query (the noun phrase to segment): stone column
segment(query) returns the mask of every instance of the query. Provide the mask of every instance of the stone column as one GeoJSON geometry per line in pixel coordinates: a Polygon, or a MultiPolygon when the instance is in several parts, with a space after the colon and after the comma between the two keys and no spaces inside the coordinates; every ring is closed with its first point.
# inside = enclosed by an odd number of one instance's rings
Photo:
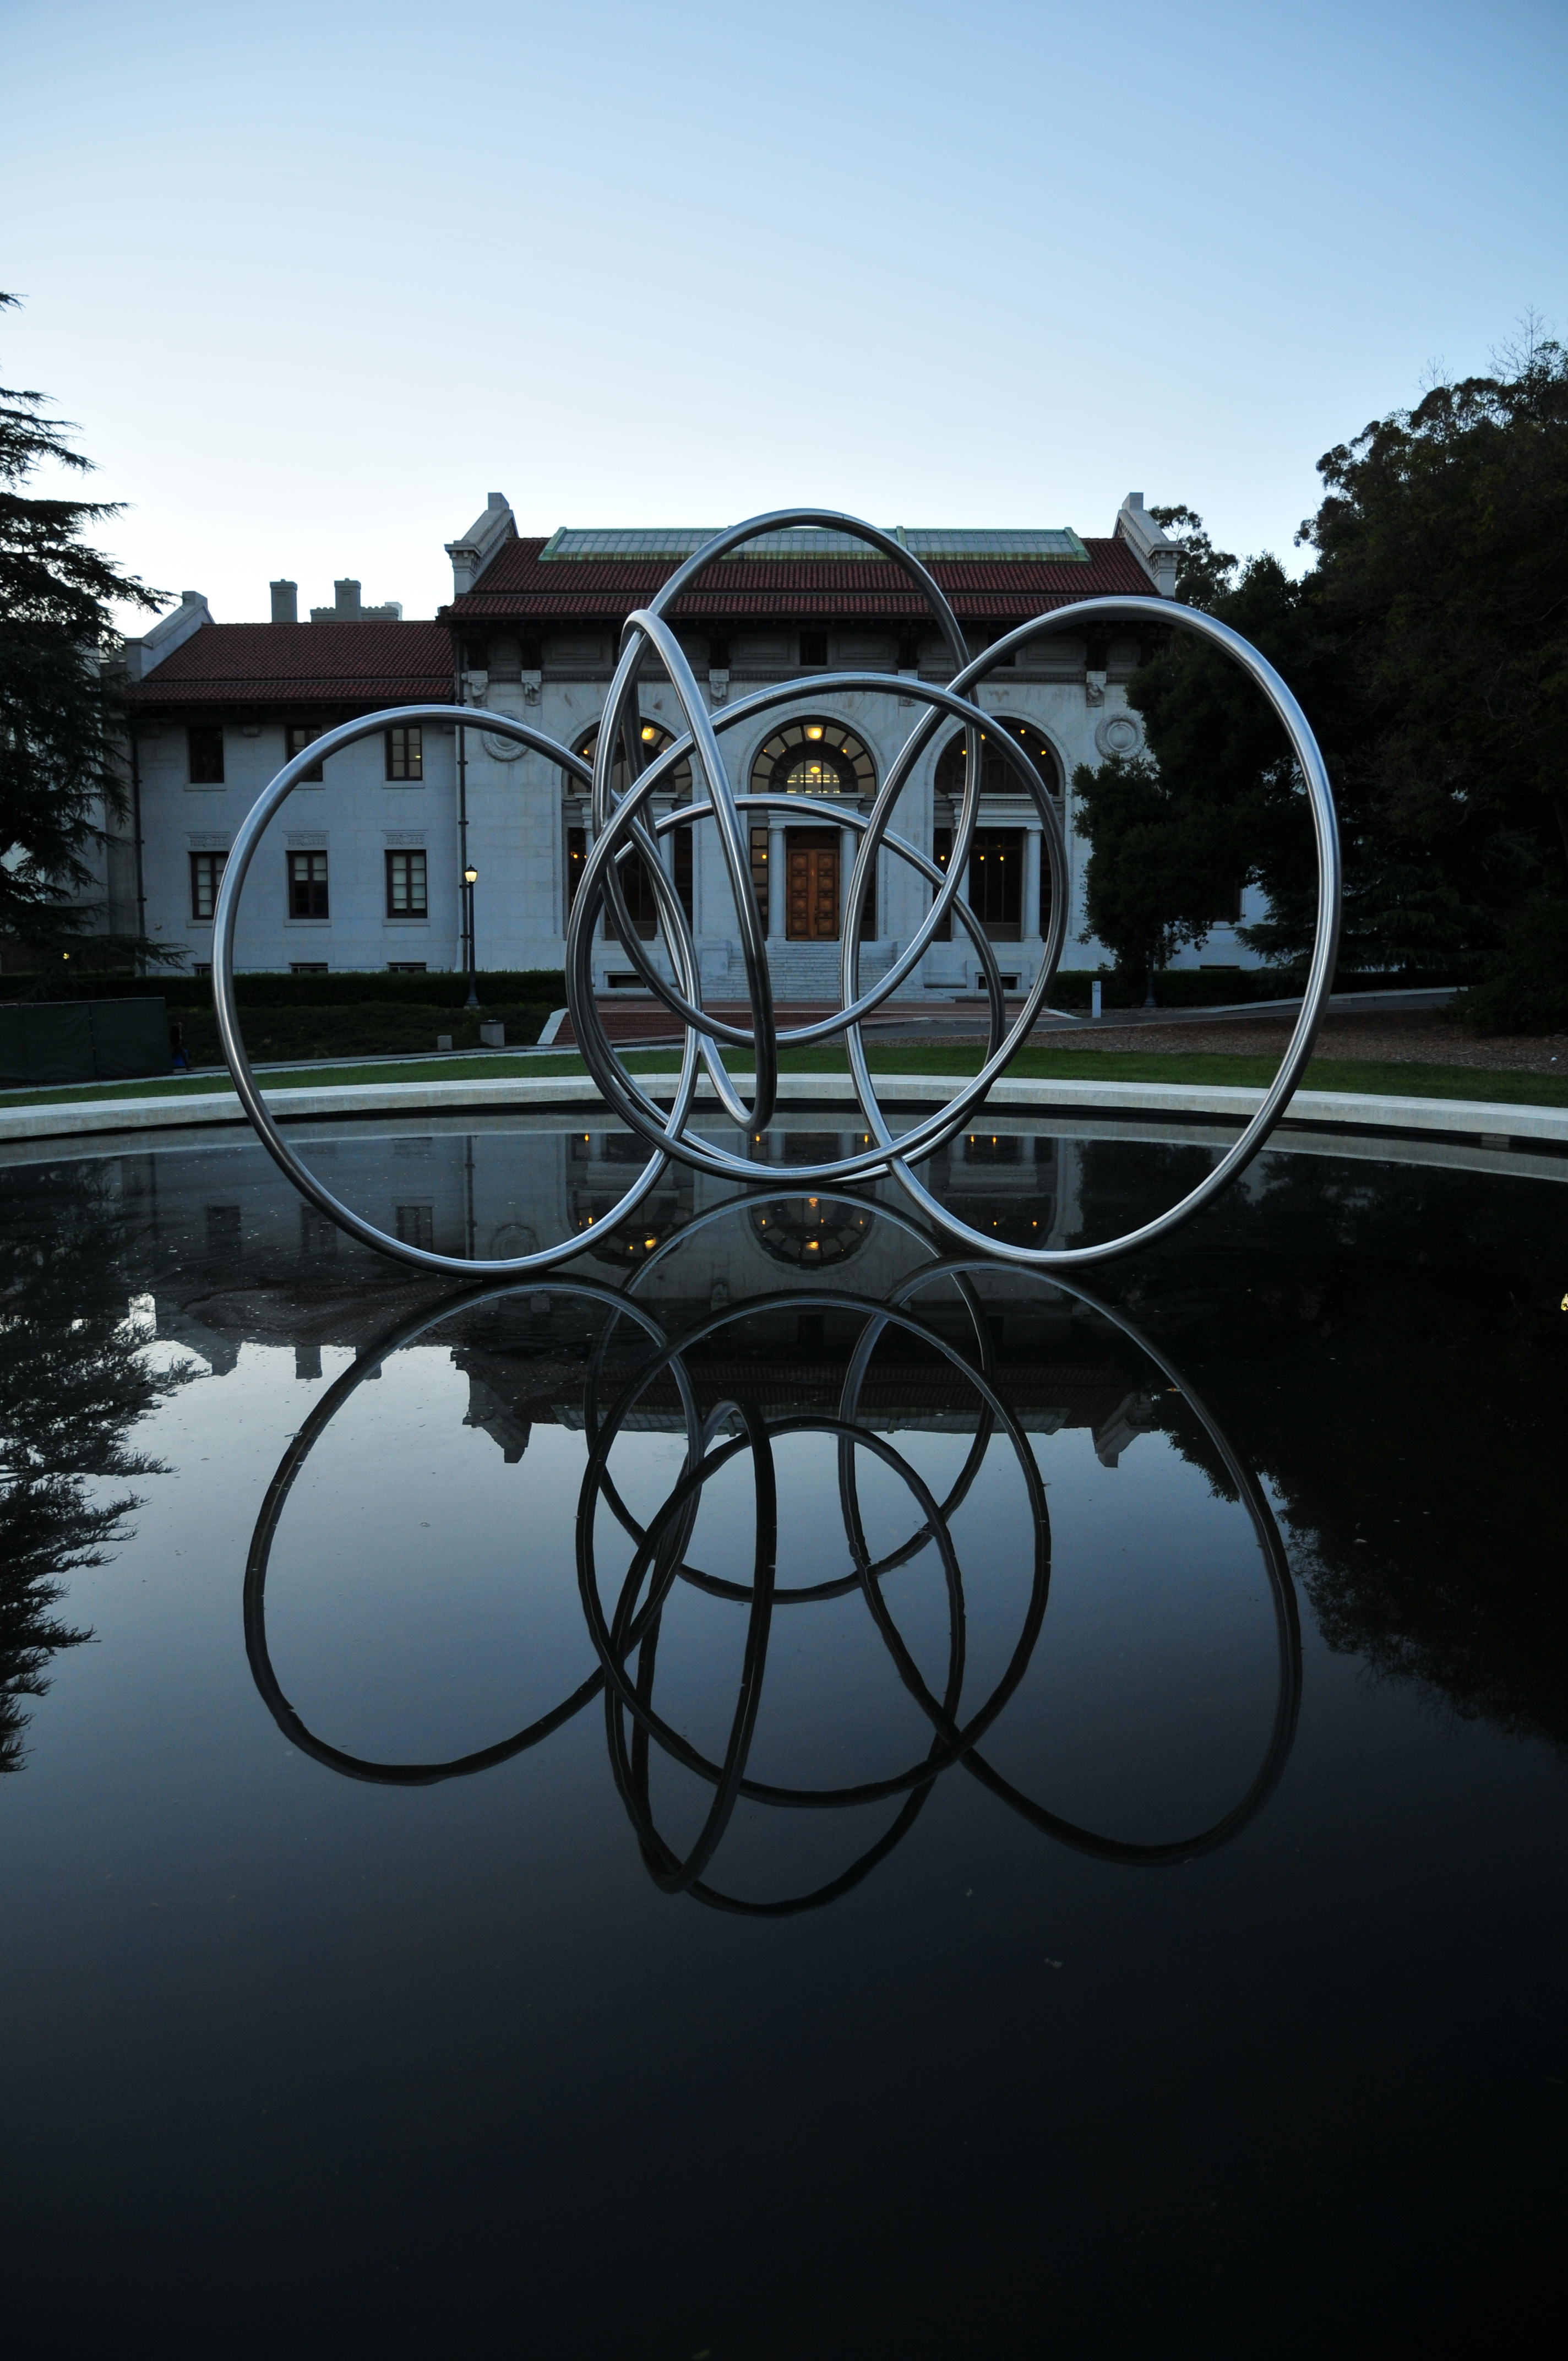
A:
{"type": "Polygon", "coordinates": [[[770,821],[768,835],[768,894],[767,933],[770,939],[783,939],[786,929],[786,862],[784,829],[770,821]]]}
{"type": "Polygon", "coordinates": [[[1042,929],[1040,925],[1043,823],[1028,825],[1025,830],[1021,934],[1026,941],[1040,940],[1042,929]]]}

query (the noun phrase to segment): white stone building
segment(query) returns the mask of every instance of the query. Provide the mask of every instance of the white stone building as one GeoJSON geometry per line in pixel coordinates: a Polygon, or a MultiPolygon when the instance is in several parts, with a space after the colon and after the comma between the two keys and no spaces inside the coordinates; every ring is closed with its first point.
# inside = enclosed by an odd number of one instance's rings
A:
{"type": "MultiPolygon", "coordinates": [[[[209,964],[213,895],[239,820],[291,751],[347,717],[435,700],[524,717],[575,751],[592,743],[624,620],[706,536],[696,533],[561,531],[547,540],[521,536],[505,497],[495,493],[469,532],[450,544],[455,597],[433,622],[404,622],[397,607],[362,609],[354,581],[299,624],[292,583],[274,584],[270,623],[220,624],[196,592],[127,651],[140,866],[135,891],[140,929],[209,964]]],[[[570,900],[587,843],[585,798],[559,766],[488,731],[396,725],[334,757],[291,797],[252,867],[238,927],[238,965],[250,970],[450,970],[466,965],[462,869],[476,867],[475,952],[480,969],[559,969],[570,900]]],[[[781,997],[815,1000],[836,994],[839,898],[853,838],[835,818],[848,798],[864,807],[920,714],[902,675],[944,681],[951,668],[919,590],[891,561],[832,534],[796,531],[723,560],[679,601],[670,619],[715,710],[764,684],[850,669],[886,674],[886,689],[813,693],[722,740],[736,788],[784,788],[800,798],[800,819],[752,828],[752,876],[781,997]]],[[[1072,531],[909,532],[903,536],[937,576],[976,653],[1027,618],[1096,594],[1172,595],[1176,552],[1133,494],[1106,539],[1081,541],[1072,531]]],[[[1073,900],[1065,964],[1096,965],[1099,950],[1079,943],[1085,843],[1072,831],[1072,771],[1143,742],[1124,686],[1141,654],[1136,631],[1047,639],[984,683],[977,700],[1026,751],[1066,819],[1073,900]]],[[[969,890],[1008,979],[1026,989],[1040,960],[1041,824],[1012,774],[989,756],[969,890]]],[[[720,1001],[742,990],[729,887],[712,829],[670,832],[662,841],[697,942],[706,992],[720,1001]]],[[[940,862],[950,840],[962,736],[944,725],[906,789],[894,827],[940,862]]],[[[929,906],[929,885],[884,853],[867,928],[866,974],[885,967],[929,906]]],[[[929,947],[912,992],[972,990],[978,963],[963,932],[929,947]]],[[[645,671],[641,697],[644,733],[655,749],[680,722],[670,685],[645,671]]],[[[606,990],[630,981],[624,950],[599,928],[594,973],[606,990]]],[[[1202,955],[1217,966],[1245,961],[1231,928],[1218,927],[1202,955]]],[[[651,896],[632,879],[632,908],[651,933],[651,896]]]]}

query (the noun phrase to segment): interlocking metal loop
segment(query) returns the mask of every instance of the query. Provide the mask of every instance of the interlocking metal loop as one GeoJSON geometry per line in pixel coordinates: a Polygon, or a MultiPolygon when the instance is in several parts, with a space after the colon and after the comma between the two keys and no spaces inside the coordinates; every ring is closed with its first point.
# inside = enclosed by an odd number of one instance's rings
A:
{"type": "Polygon", "coordinates": [[[476,727],[540,753],[590,789],[593,841],[566,927],[565,992],[577,1045],[608,1104],[650,1148],[649,1162],[598,1228],[629,1216],[657,1184],[670,1159],[749,1186],[773,1185],[749,1158],[696,1133],[692,1121],[703,1076],[729,1121],[751,1137],[767,1129],[777,1105],[779,1050],[842,1037],[869,1145],[843,1158],[793,1169],[800,1185],[824,1187],[892,1177],[921,1213],[973,1251],[1051,1272],[1107,1259],[1170,1232],[1223,1189],[1262,1147],[1289,1100],[1310,1053],[1337,959],[1342,889],[1337,819],[1323,759],[1298,702],[1268,662],[1234,630],[1203,612],[1158,597],[1092,598],[1031,620],[971,660],[953,610],[930,573],[890,533],[836,511],[798,509],[755,517],[709,539],[627,622],[589,766],[557,741],[510,715],[466,707],[406,706],[326,731],[275,776],[236,834],[214,911],[214,987],[223,1048],[243,1104],[273,1159],[325,1214],[368,1246],[416,1268],[472,1279],[519,1277],[557,1267],[585,1248],[579,1236],[511,1258],[467,1260],[392,1238],[338,1202],[286,1144],[254,1080],[239,1032],[233,983],[234,934],[240,893],[260,836],[306,769],[395,722],[476,727]],[[1230,656],[1262,691],[1282,725],[1306,790],[1319,865],[1316,928],[1302,1007],[1274,1082],[1250,1122],[1201,1181],[1173,1206],[1121,1236],[1069,1247],[1016,1246],[981,1236],[945,1208],[913,1170],[968,1125],[1046,1008],[1065,939],[1069,907],[1067,852],[1060,817],[1026,753],[1003,730],[993,741],[1039,816],[1049,872],[1050,913],[1038,973],[1009,1027],[995,952],[959,887],[966,876],[981,791],[981,734],[993,719],[972,700],[982,679],[1042,638],[1113,626],[1186,630],[1230,656]],[[806,799],[777,793],[736,794],[719,741],[782,707],[859,692],[888,696],[886,673],[846,670],[771,686],[712,712],[667,618],[678,598],[715,563],[753,538],[795,527],[820,527],[856,537],[903,569],[926,596],[955,668],[947,686],[900,675],[897,695],[925,707],[866,813],[833,803],[832,825],[861,839],[843,910],[839,1009],[794,1028],[778,1026],[764,929],[751,884],[747,815],[787,808],[799,819],[806,799]],[[985,980],[990,1018],[983,1060],[947,1103],[896,1137],[877,1097],[861,1028],[914,972],[940,928],[953,920],[968,933],[985,980]],[[749,1022],[736,1025],[705,1009],[693,929],[659,855],[658,840],[672,829],[711,823],[721,850],[746,979],[749,1022]],[[623,1067],[605,1032],[592,989],[592,944],[602,912],[639,976],[685,1031],[680,1069],[667,1091],[623,1067]],[[964,725],[967,755],[963,793],[946,873],[890,824],[918,763],[945,720],[964,725]],[[861,989],[860,913],[883,852],[906,863],[933,888],[931,904],[909,940],[873,987],[861,989]],[[638,675],[650,660],[666,675],[685,726],[651,760],[642,742],[638,675]],[[641,859],[671,971],[666,974],[630,921],[620,871],[628,858],[641,859]],[[695,789],[691,802],[655,816],[652,803],[689,763],[695,789]],[[726,1050],[751,1053],[751,1103],[726,1064],[726,1050]]]}

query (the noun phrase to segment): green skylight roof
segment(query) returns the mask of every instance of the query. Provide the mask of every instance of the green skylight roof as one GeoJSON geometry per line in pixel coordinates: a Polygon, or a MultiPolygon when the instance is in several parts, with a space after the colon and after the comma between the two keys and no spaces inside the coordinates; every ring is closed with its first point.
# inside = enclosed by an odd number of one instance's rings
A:
{"type": "MultiPolygon", "coordinates": [[[[943,562],[1089,564],[1089,552],[1072,529],[896,529],[894,538],[921,560],[943,562]]],[[[561,529],[553,535],[541,553],[541,562],[566,560],[581,563],[678,561],[689,555],[712,536],[712,529],[561,529]]],[[[795,528],[761,536],[732,554],[729,562],[779,560],[798,563],[833,561],[886,563],[880,554],[848,534],[815,528],[795,528]]]]}

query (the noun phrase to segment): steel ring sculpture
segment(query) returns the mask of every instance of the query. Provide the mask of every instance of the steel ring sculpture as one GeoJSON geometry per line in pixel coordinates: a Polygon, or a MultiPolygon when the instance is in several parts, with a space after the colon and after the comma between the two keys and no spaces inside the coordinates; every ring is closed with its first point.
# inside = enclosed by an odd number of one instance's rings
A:
{"type": "Polygon", "coordinates": [[[565,989],[577,1042],[608,1104],[649,1146],[649,1161],[603,1223],[628,1217],[656,1185],[670,1159],[749,1186],[760,1185],[756,1165],[694,1132],[691,1119],[704,1073],[721,1111],[745,1134],[764,1132],[776,1110],[779,1051],[842,1036],[870,1145],[859,1154],[793,1170],[802,1186],[834,1186],[892,1176],[917,1209],[971,1250],[1045,1272],[1102,1261],[1169,1233],[1223,1190],[1267,1140],[1309,1060],[1337,961],[1342,888],[1337,822],[1324,761],[1299,703],[1271,664],[1240,635],[1205,612],[1155,597],[1094,598],[1031,620],[971,660],[954,610],[931,575],[893,535],[839,512],[801,509],[758,516],[714,536],[679,566],[646,607],[629,616],[589,765],[545,733],[509,716],[469,707],[407,706],[347,723],[319,737],[272,779],[236,835],[214,908],[213,975],[220,1036],[239,1097],[264,1145],[298,1190],[354,1237],[404,1264],[467,1279],[518,1278],[558,1267],[584,1249],[579,1237],[510,1258],[466,1260],[392,1238],[335,1199],[286,1143],[251,1072],[239,1027],[234,990],[234,932],[246,876],[262,834],[307,768],[394,722],[473,727],[541,754],[590,789],[593,842],[568,921],[565,989]],[[1004,733],[995,741],[1039,815],[1049,864],[1051,916],[1039,972],[1010,1027],[994,950],[959,888],[966,875],[982,787],[979,737],[991,718],[973,700],[981,681],[1039,639],[1116,624],[1185,629],[1229,656],[1260,689],[1282,725],[1306,789],[1319,866],[1316,928],[1302,1007],[1273,1083],[1245,1129],[1193,1190],[1154,1219],[1109,1241],[1032,1248],[982,1238],[946,1210],[913,1170],[963,1128],[1035,1027],[1058,968],[1068,921],[1068,866],[1061,820],[1031,763],[1004,733]],[[719,741],[783,706],[847,692],[890,693],[886,673],[848,670],[769,686],[712,713],[667,616],[710,566],[755,537],[795,527],[819,527],[855,537],[903,569],[928,600],[955,669],[945,687],[901,675],[897,694],[925,707],[866,813],[835,807],[834,823],[860,836],[841,937],[839,1007],[829,1017],[781,1031],[776,1020],[765,937],[752,889],[745,814],[802,805],[798,796],[735,793],[719,741]],[[896,1137],[876,1096],[860,1027],[911,974],[945,922],[967,930],[985,978],[991,1023],[982,1064],[945,1105],[896,1137]],[[733,1025],[705,1010],[693,932],[657,850],[663,834],[711,822],[722,851],[746,978],[750,1022],[733,1025]],[[668,1104],[623,1069],[601,1027],[592,989],[591,945],[602,910],[637,973],[685,1030],[684,1052],[668,1104]],[[963,723],[967,752],[963,796],[946,873],[891,827],[897,804],[944,720],[963,723]],[[905,862],[935,890],[921,925],[873,988],[861,989],[858,915],[884,851],[905,862]],[[651,658],[669,679],[685,727],[651,761],[641,741],[638,676],[651,658]],[[641,859],[672,972],[666,976],[631,924],[620,870],[633,853],[641,859]],[[655,818],[652,798],[691,765],[693,801],[655,818]],[[749,1104],[725,1064],[726,1050],[750,1053],[753,1073],[749,1104]]]}
{"type": "MultiPolygon", "coordinates": [[[[610,1769],[653,1882],[726,1912],[775,1917],[826,1905],[861,1883],[908,1832],[943,1773],[960,1766],[1043,1835],[1098,1860],[1140,1869],[1179,1865],[1224,1846],[1254,1818],[1277,1786],[1293,1744],[1302,1686],[1299,1630],[1288,1560],[1263,1491],[1212,1416],[1168,1359],[1123,1313],[1052,1275],[1045,1282],[1109,1321],[1182,1394],[1223,1466],[1255,1532],[1272,1601],[1278,1670],[1268,1742],[1243,1795],[1212,1824],[1167,1842],[1134,1842],[1067,1819],[1024,1792],[997,1770],[981,1750],[1026,1673],[1046,1621],[1052,1566],[1045,1488],[1029,1444],[1002,1391],[982,1307],[970,1279],[987,1260],[927,1259],[894,1286],[884,1301],[798,1289],[727,1305],[673,1337],[634,1292],[655,1265],[641,1265],[628,1291],[566,1279],[550,1291],[608,1312],[586,1372],[583,1425],[587,1450],[576,1522],[576,1575],[586,1633],[598,1664],[555,1705],[510,1736],[447,1762],[394,1763],[350,1755],[310,1729],[284,1693],[271,1661],[265,1614],[268,1574],[283,1508],[310,1455],[350,1395],[389,1353],[509,1292],[501,1287],[450,1298],[405,1319],[331,1386],[284,1455],[259,1514],[245,1576],[245,1642],[257,1687],[288,1741],[340,1776],[415,1787],[489,1770],[547,1739],[603,1692],[610,1769]],[[896,1674],[932,1731],[926,1750],[898,1771],[847,1785],[787,1785],[756,1778],[747,1768],[774,1616],[859,1591],[896,1674]],[[993,1433],[1008,1443],[1027,1492],[1035,1543],[1027,1602],[1005,1663],[979,1702],[964,1710],[966,1583],[948,1525],[968,1497],[993,1433]],[[846,1361],[836,1409],[766,1415],[752,1402],[723,1399],[702,1410],[689,1360],[740,1319],[802,1307],[857,1314],[864,1324],[846,1361]],[[845,1868],[809,1891],[773,1900],[746,1900],[714,1884],[707,1873],[740,1802],[788,1810],[830,1811],[890,1802],[899,1806],[892,1823],[845,1868]],[[965,1380],[977,1400],[975,1443],[944,1499],[938,1499],[905,1454],[865,1424],[861,1397],[877,1343],[892,1328],[920,1343],[965,1380]],[[656,1707],[657,1655],[663,1613],[677,1581],[746,1614],[745,1660],[723,1757],[703,1754],[656,1707]],[[793,1587],[777,1580],[775,1443],[808,1433],[836,1440],[848,1573],[793,1587]],[[632,1516],[611,1480],[608,1461],[620,1433],[660,1383],[673,1385],[685,1434],[685,1466],[661,1504],[644,1521],[632,1516]],[[756,1532],[751,1581],[725,1580],[691,1563],[687,1554],[705,1487],[742,1455],[752,1460],[756,1532]],[[883,1580],[930,1544],[937,1552],[948,1600],[947,1667],[938,1686],[927,1682],[882,1593],[883,1580]],[[679,1854],[656,1827],[650,1780],[651,1747],[713,1788],[699,1835],[679,1854]],[[907,1535],[874,1557],[865,1541],[855,1459],[863,1450],[903,1485],[915,1511],[907,1535]],[[953,1285],[971,1321],[978,1366],[912,1307],[940,1284],[953,1285]],[[632,1554],[608,1606],[598,1576],[595,1528],[601,1507],[625,1532],[632,1554]],[[625,1317],[642,1355],[606,1412],[598,1394],[611,1331],[625,1317]]],[[[738,1209],[733,1202],[701,1217],[693,1232],[738,1209]]]]}

